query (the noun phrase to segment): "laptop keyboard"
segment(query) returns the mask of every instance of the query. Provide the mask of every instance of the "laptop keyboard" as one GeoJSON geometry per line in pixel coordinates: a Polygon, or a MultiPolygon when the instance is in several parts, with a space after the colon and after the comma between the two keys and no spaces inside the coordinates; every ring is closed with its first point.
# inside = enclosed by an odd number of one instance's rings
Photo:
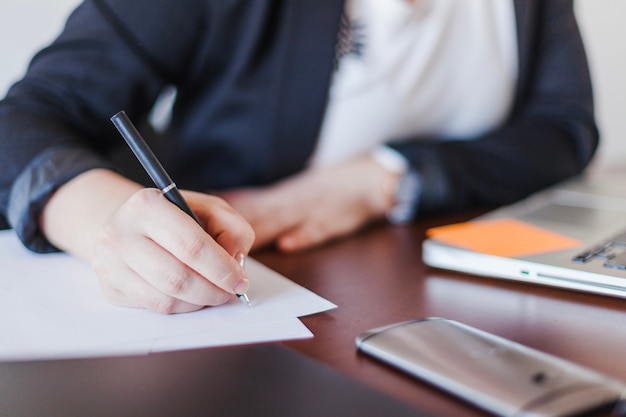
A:
{"type": "Polygon", "coordinates": [[[573,257],[573,262],[586,263],[594,259],[598,259],[602,260],[605,267],[610,268],[626,270],[626,230],[613,237],[602,244],[587,250],[573,257]]]}

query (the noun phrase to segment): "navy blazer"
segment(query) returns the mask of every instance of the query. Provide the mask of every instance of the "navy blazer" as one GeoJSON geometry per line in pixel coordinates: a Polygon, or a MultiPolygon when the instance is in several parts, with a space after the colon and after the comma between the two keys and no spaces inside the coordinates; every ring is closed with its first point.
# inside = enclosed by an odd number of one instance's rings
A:
{"type": "MultiPolygon", "coordinates": [[[[145,119],[164,86],[175,85],[178,93],[163,151],[157,153],[180,187],[201,190],[268,184],[304,169],[315,146],[324,113],[332,73],[343,0],[85,0],[70,17],[60,37],[34,57],[25,77],[11,88],[0,106],[0,209],[28,247],[40,251],[54,250],[41,234],[36,220],[49,195],[58,187],[83,171],[98,167],[121,169],[110,156],[125,146],[108,118],[123,108],[135,122],[145,119]]],[[[515,0],[519,52],[519,76],[514,107],[506,123],[483,136],[469,141],[455,138],[419,138],[410,142],[389,140],[389,144],[404,154],[424,179],[419,209],[421,214],[508,203],[580,172],[593,156],[598,141],[588,67],[571,0],[515,0]]]]}

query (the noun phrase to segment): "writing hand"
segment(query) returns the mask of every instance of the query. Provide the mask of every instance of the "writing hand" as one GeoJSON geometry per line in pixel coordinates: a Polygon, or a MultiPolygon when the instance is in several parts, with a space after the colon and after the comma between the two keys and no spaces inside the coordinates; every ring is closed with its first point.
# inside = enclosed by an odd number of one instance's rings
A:
{"type": "Polygon", "coordinates": [[[243,218],[221,199],[203,194],[186,192],[185,197],[205,228],[206,232],[189,216],[163,197],[160,191],[155,189],[141,189],[130,197],[104,224],[97,235],[92,265],[98,276],[104,296],[112,303],[125,306],[145,308],[163,313],[176,313],[197,310],[205,306],[219,305],[227,301],[236,293],[245,293],[248,288],[248,281],[245,271],[236,259],[237,255],[247,255],[254,238],[253,231],[243,218]]]}

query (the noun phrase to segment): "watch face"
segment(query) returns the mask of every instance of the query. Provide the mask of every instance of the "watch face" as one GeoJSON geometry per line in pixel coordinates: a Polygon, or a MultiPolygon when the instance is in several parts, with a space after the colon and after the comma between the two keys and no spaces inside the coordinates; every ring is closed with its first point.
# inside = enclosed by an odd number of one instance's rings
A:
{"type": "Polygon", "coordinates": [[[387,213],[387,217],[390,222],[394,224],[402,224],[410,222],[415,217],[421,189],[421,181],[419,175],[414,171],[410,170],[400,178],[396,192],[396,205],[387,213]]]}

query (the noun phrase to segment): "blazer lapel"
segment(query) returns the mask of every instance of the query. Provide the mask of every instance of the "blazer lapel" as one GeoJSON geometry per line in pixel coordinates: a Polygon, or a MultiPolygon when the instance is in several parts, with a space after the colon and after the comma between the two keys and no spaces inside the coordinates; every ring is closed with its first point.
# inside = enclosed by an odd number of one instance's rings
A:
{"type": "Polygon", "coordinates": [[[317,140],[325,109],[333,70],[333,64],[341,16],[343,12],[344,0],[293,0],[284,3],[287,9],[286,41],[284,45],[284,60],[279,66],[277,75],[280,79],[276,107],[273,113],[276,118],[274,122],[273,155],[269,176],[274,179],[292,174],[302,169],[313,150],[317,140]]]}

